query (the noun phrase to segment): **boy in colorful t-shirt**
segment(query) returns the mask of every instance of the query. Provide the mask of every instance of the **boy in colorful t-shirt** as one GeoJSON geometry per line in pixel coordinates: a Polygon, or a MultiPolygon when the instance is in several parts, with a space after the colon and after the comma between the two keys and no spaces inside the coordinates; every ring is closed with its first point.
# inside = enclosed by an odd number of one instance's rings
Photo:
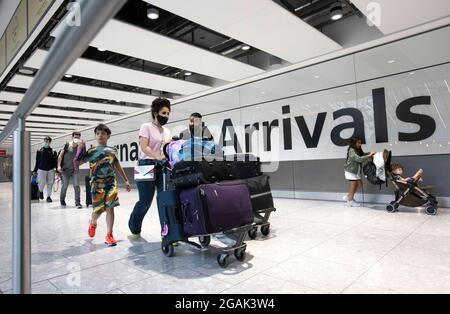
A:
{"type": "MultiPolygon", "coordinates": [[[[89,162],[90,167],[91,185],[91,192],[93,204],[93,211],[89,227],[88,234],[92,239],[95,235],[97,221],[101,214],[106,211],[107,233],[105,243],[109,246],[115,246],[117,243],[113,236],[114,212],[114,208],[119,205],[117,182],[115,172],[116,168],[126,185],[127,192],[130,192],[131,188],[130,184],[122,167],[116,155],[117,151],[115,148],[107,146],[107,141],[110,139],[111,133],[110,129],[104,124],[100,124],[94,130],[98,146],[90,148],[87,152],[80,154],[81,163],[89,162]]],[[[83,149],[86,145],[82,143],[83,149]]]]}

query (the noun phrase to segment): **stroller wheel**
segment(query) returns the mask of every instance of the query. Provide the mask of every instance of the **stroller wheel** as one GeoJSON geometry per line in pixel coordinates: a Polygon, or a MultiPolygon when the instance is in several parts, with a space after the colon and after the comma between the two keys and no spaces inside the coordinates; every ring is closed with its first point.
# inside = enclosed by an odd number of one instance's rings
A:
{"type": "Polygon", "coordinates": [[[390,204],[386,206],[386,210],[391,213],[393,213],[397,211],[398,205],[397,207],[394,205],[390,204]]]}
{"type": "Polygon", "coordinates": [[[427,206],[426,209],[426,213],[429,215],[436,215],[437,213],[437,207],[432,205],[431,206],[427,206]]]}

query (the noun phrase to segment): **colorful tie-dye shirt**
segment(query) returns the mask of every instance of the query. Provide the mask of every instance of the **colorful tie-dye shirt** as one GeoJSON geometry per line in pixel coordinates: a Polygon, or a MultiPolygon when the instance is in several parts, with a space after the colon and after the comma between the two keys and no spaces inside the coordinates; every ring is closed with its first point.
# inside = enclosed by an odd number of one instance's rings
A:
{"type": "Polygon", "coordinates": [[[103,146],[99,146],[90,148],[87,152],[83,154],[82,158],[82,162],[89,162],[90,168],[91,180],[94,181],[97,179],[102,179],[114,177],[115,179],[115,168],[114,163],[117,159],[117,149],[113,147],[103,146]]]}

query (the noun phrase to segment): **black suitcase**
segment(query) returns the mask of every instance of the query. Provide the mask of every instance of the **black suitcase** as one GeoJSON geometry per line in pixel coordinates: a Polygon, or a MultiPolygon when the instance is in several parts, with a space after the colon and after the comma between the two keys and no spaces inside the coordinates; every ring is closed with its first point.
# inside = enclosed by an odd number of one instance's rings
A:
{"type": "Polygon", "coordinates": [[[239,175],[239,179],[244,179],[257,177],[262,175],[261,164],[259,157],[255,157],[254,155],[248,154],[235,154],[237,155],[227,156],[224,159],[229,161],[232,160],[236,163],[236,167],[238,171],[239,175]]]}
{"type": "Polygon", "coordinates": [[[87,207],[91,205],[92,205],[92,195],[91,193],[90,176],[86,176],[85,179],[85,185],[86,201],[86,205],[87,207]]]}
{"type": "Polygon", "coordinates": [[[239,178],[239,173],[235,162],[231,161],[181,161],[175,165],[172,171],[172,183],[178,188],[194,187],[203,184],[213,183],[225,180],[234,180],[239,178]]]}
{"type": "Polygon", "coordinates": [[[251,201],[253,209],[256,212],[263,210],[268,209],[274,208],[274,203],[270,185],[269,180],[269,176],[262,175],[257,177],[251,178],[244,180],[249,188],[251,197],[251,201]]]}

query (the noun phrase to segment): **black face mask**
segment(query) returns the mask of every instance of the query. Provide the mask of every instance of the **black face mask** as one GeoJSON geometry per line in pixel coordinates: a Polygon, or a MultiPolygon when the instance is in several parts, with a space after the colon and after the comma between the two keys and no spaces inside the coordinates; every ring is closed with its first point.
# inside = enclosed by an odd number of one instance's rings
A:
{"type": "Polygon", "coordinates": [[[158,115],[157,118],[157,120],[161,126],[163,126],[167,124],[169,119],[169,118],[158,115]]]}

